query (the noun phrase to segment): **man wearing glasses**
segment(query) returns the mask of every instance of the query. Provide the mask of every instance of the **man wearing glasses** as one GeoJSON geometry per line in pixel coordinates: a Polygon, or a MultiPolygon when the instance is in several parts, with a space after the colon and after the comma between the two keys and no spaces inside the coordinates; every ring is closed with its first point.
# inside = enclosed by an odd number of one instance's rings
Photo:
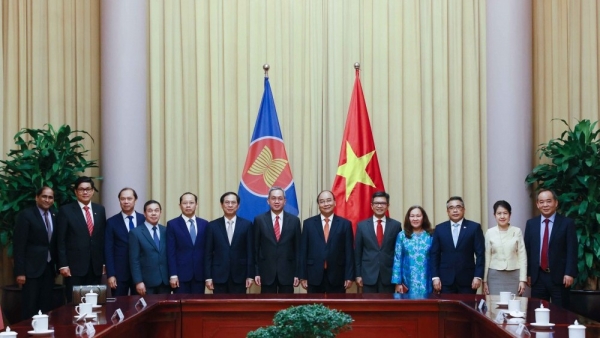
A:
{"type": "Polygon", "coordinates": [[[396,239],[401,229],[401,224],[399,221],[386,217],[389,205],[389,194],[383,191],[377,191],[372,196],[371,205],[373,212],[373,216],[367,219],[360,221],[357,226],[355,242],[355,258],[356,280],[357,286],[363,288],[363,293],[394,293],[395,289],[395,285],[391,283],[392,277],[392,271],[396,239]]]}
{"type": "Polygon", "coordinates": [[[439,224],[435,227],[430,254],[432,273],[433,288],[436,293],[451,293],[474,294],[480,286],[484,271],[485,256],[485,239],[480,224],[464,218],[465,209],[463,199],[457,195],[447,201],[447,212],[450,220],[439,224]]]}
{"type": "Polygon", "coordinates": [[[298,269],[300,250],[301,231],[299,218],[283,210],[286,202],[284,189],[280,187],[272,187],[269,191],[267,201],[271,210],[254,218],[254,235],[255,283],[261,287],[261,293],[294,293],[294,287],[299,286],[298,269]]]}
{"type": "Polygon", "coordinates": [[[74,285],[95,285],[100,284],[103,272],[104,258],[104,245],[106,218],[104,206],[90,202],[95,192],[94,182],[90,177],[82,176],[75,181],[74,190],[77,201],[61,207],[57,218],[57,233],[58,265],[60,274],[64,277],[66,289],[66,297],[68,302],[72,302],[72,290],[74,285]]]}

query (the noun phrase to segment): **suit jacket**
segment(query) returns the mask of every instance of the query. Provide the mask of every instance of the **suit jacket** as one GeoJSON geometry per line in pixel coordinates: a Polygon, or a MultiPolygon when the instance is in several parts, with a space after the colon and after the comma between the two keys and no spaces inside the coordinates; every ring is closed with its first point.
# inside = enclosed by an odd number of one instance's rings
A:
{"type": "Polygon", "coordinates": [[[474,277],[483,278],[485,258],[485,242],[483,233],[480,224],[469,220],[463,219],[456,248],[453,241],[450,220],[437,225],[434,231],[432,244],[430,252],[430,256],[432,271],[432,277],[439,277],[443,285],[451,285],[455,283],[460,286],[466,287],[471,285],[474,277]],[[474,261],[473,255],[477,256],[474,261]]]}
{"type": "Polygon", "coordinates": [[[169,272],[170,276],[177,275],[180,282],[189,282],[193,279],[197,281],[204,282],[204,253],[205,231],[209,221],[197,217],[195,218],[196,228],[196,239],[194,244],[192,242],[188,228],[182,215],[167,222],[166,238],[167,240],[167,253],[169,265],[169,272]]]}
{"type": "Polygon", "coordinates": [[[166,236],[166,228],[162,225],[158,224],[160,235],[159,248],[157,248],[150,232],[144,223],[139,225],[134,230],[129,232],[129,255],[131,270],[131,274],[134,285],[143,282],[146,287],[155,287],[162,284],[169,285],[169,279],[167,263],[166,236]]]}
{"type": "MultiPolygon", "coordinates": [[[[555,284],[562,284],[564,275],[576,277],[578,273],[577,263],[578,249],[578,243],[574,221],[557,213],[555,217],[554,223],[550,234],[548,251],[549,255],[549,265],[551,277],[555,284]]],[[[541,245],[541,215],[527,221],[526,226],[524,239],[527,253],[528,269],[527,275],[531,278],[531,284],[535,283],[539,274],[541,245]]]]}
{"type": "Polygon", "coordinates": [[[503,270],[514,270],[519,269],[519,281],[527,282],[527,258],[523,235],[520,228],[513,226],[509,226],[506,233],[502,234],[497,226],[488,229],[485,235],[486,248],[484,277],[483,281],[488,281],[488,269],[503,270]]]}
{"type": "Polygon", "coordinates": [[[300,278],[308,281],[309,285],[319,285],[322,283],[324,270],[324,263],[327,262],[327,266],[329,283],[336,286],[343,285],[345,280],[354,280],[355,276],[354,267],[353,233],[352,226],[350,221],[334,214],[331,220],[328,240],[326,243],[320,214],[309,218],[304,221],[303,225],[301,245],[300,278]]]}
{"type": "Polygon", "coordinates": [[[225,218],[221,217],[214,220],[209,223],[206,229],[205,253],[204,256],[204,275],[206,279],[211,279],[216,283],[227,283],[230,276],[235,283],[244,283],[247,278],[254,278],[253,242],[252,223],[244,218],[237,216],[231,244],[229,242],[227,234],[225,218]]]}
{"type": "MultiPolygon", "coordinates": [[[[126,224],[121,211],[115,215],[109,218],[106,223],[105,242],[105,261],[107,277],[115,277],[119,281],[125,281],[129,280],[131,276],[129,262],[129,223],[126,224]]],[[[144,215],[136,212],[136,227],[144,224],[145,219],[144,215]]]]}
{"type": "Polygon", "coordinates": [[[355,243],[355,265],[356,277],[361,277],[365,285],[376,285],[379,275],[383,285],[391,285],[392,270],[394,259],[395,245],[398,234],[401,230],[401,223],[396,220],[386,217],[386,221],[382,245],[381,249],[378,244],[373,221],[373,216],[358,223],[356,232],[355,243]]]}
{"type": "Polygon", "coordinates": [[[92,207],[94,226],[91,237],[88,231],[87,224],[83,213],[77,201],[60,207],[57,219],[57,227],[58,268],[69,266],[72,276],[83,276],[87,274],[91,264],[91,268],[94,274],[98,276],[102,275],[104,260],[104,240],[106,224],[105,210],[103,206],[95,203],[91,203],[92,207]]]}
{"type": "Polygon", "coordinates": [[[280,240],[276,242],[271,215],[271,210],[254,218],[254,240],[255,276],[260,276],[263,284],[270,285],[274,283],[276,275],[281,285],[293,285],[294,277],[299,277],[298,264],[300,260],[300,249],[301,231],[299,218],[287,212],[283,211],[283,220],[281,227],[280,240]]]}
{"type": "Polygon", "coordinates": [[[46,268],[49,250],[51,254],[51,262],[53,266],[56,259],[56,239],[57,237],[55,211],[49,210],[49,217],[51,218],[53,229],[51,240],[49,242],[46,225],[41,214],[36,205],[22,210],[17,217],[13,238],[14,268],[14,272],[15,276],[25,275],[28,278],[37,278],[41,276],[46,268]]]}

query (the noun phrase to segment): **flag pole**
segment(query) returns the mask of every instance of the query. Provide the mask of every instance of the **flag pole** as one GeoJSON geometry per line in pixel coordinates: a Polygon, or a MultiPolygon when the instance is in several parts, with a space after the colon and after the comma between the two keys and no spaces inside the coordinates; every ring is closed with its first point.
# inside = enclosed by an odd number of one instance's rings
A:
{"type": "Polygon", "coordinates": [[[263,69],[265,72],[265,77],[269,78],[268,77],[268,72],[270,68],[270,65],[269,64],[265,64],[263,65],[263,69]]]}

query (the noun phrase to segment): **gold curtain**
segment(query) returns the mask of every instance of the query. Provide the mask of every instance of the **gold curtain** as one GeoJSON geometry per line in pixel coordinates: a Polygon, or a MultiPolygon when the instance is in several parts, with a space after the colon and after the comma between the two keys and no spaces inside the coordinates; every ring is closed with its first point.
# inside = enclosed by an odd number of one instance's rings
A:
{"type": "Polygon", "coordinates": [[[363,1],[222,0],[204,1],[182,0],[150,0],[150,43],[151,189],[153,197],[166,204],[166,219],[179,215],[178,198],[185,190],[200,194],[199,216],[211,219],[222,215],[217,198],[227,190],[237,191],[241,174],[263,91],[263,63],[271,64],[269,75],[283,136],[296,186],[302,219],[319,212],[314,199],[319,189],[330,189],[336,173],[339,153],[354,77],[353,62],[361,61],[361,80],[370,115],[384,182],[391,197],[391,216],[403,221],[405,209],[414,204],[424,205],[433,223],[446,220],[445,203],[450,195],[463,195],[467,206],[467,218],[482,222],[486,213],[485,154],[485,1],[363,1]]]}
{"type": "MultiPolygon", "coordinates": [[[[0,47],[0,128],[1,132],[0,141],[1,158],[5,159],[9,150],[14,148],[13,136],[22,128],[42,128],[49,123],[56,127],[63,124],[68,124],[74,129],[86,130],[95,138],[95,144],[88,139],[84,144],[90,151],[89,159],[98,159],[100,155],[100,30],[100,0],[94,0],[37,0],[33,1],[19,0],[2,0],[0,7],[0,33],[2,40],[0,47]]],[[[13,283],[12,274],[12,265],[3,254],[1,277],[3,285],[13,283]]],[[[92,170],[91,175],[98,175],[100,170],[92,170]]]]}
{"type": "Polygon", "coordinates": [[[598,49],[600,45],[600,2],[593,0],[536,0],[533,4],[533,47],[534,121],[534,143],[535,149],[532,153],[535,165],[539,163],[539,159],[535,151],[538,145],[558,136],[565,130],[566,126],[560,122],[551,120],[556,118],[565,120],[572,126],[580,119],[600,120],[599,101],[599,85],[600,81],[598,49]]]}

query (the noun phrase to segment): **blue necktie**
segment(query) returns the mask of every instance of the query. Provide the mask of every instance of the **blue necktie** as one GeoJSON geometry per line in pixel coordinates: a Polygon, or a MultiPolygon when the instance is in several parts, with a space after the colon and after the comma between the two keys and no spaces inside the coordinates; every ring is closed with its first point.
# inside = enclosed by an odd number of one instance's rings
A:
{"type": "Polygon", "coordinates": [[[160,250],[160,244],[159,239],[157,233],[157,228],[155,225],[153,228],[153,237],[155,244],[158,250],[159,248],[160,250]]]}
{"type": "Polygon", "coordinates": [[[196,230],[194,221],[191,219],[189,220],[190,226],[190,233],[191,239],[193,244],[195,244],[196,236],[196,230]]]}
{"type": "Polygon", "coordinates": [[[129,227],[130,231],[134,229],[135,227],[134,223],[133,222],[133,216],[129,215],[131,216],[127,216],[127,217],[129,220],[129,227]]]}

